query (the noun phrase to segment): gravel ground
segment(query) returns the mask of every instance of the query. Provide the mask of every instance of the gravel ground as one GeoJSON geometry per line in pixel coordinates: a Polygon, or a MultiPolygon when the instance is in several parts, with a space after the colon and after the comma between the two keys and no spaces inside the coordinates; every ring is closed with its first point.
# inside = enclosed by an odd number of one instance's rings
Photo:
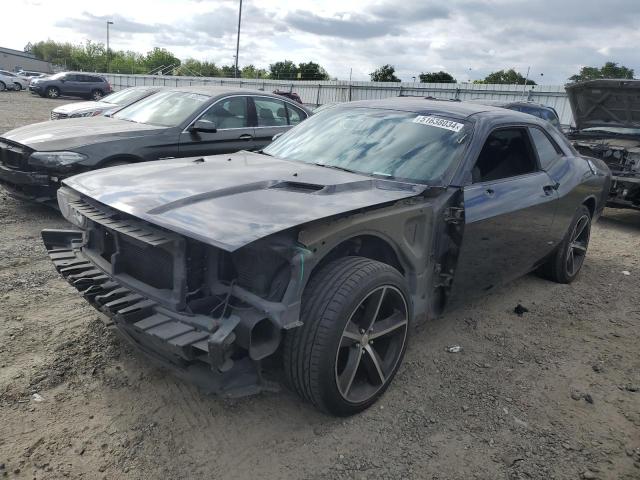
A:
{"type": "MultiPolygon", "coordinates": [[[[45,479],[268,478],[287,479],[640,479],[640,303],[640,212],[609,210],[593,231],[588,258],[579,279],[572,285],[557,285],[530,275],[415,330],[403,365],[387,394],[369,411],[349,419],[327,418],[286,391],[231,401],[207,396],[156,367],[105,329],[93,309],[55,273],[38,236],[44,227],[65,227],[65,222],[52,210],[15,201],[0,190],[0,477],[45,479]],[[530,310],[519,317],[513,311],[518,302],[530,310]],[[456,344],[464,349],[459,353],[447,353],[445,347],[456,344]]],[[[0,97],[0,131],[46,119],[52,106],[65,100],[51,101],[23,93],[4,92],[0,97]]]]}

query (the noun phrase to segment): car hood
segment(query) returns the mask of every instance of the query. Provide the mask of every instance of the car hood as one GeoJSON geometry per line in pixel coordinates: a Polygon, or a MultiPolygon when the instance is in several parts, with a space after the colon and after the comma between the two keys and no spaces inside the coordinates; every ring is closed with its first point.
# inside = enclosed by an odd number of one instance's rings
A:
{"type": "Polygon", "coordinates": [[[95,110],[108,110],[117,107],[117,105],[110,103],[106,102],[92,101],[86,101],[84,102],[79,102],[67,104],[57,107],[53,110],[54,112],[69,115],[82,111],[95,110]]]}
{"type": "Polygon", "coordinates": [[[64,182],[67,186],[103,204],[183,235],[229,251],[233,251],[260,238],[313,221],[418,195],[425,190],[425,186],[376,179],[366,176],[299,162],[293,162],[251,152],[239,152],[235,154],[149,162],[89,172],[68,178],[64,182]]]}
{"type": "Polygon", "coordinates": [[[67,119],[63,121],[46,122],[38,123],[15,129],[4,134],[2,138],[28,147],[34,150],[43,151],[54,151],[67,150],[90,144],[154,134],[163,132],[167,128],[125,121],[107,117],[94,117],[67,119]]]}
{"type": "Polygon", "coordinates": [[[588,81],[567,85],[566,88],[576,127],[579,130],[591,127],[615,127],[640,128],[640,80],[601,79],[588,81]]]}

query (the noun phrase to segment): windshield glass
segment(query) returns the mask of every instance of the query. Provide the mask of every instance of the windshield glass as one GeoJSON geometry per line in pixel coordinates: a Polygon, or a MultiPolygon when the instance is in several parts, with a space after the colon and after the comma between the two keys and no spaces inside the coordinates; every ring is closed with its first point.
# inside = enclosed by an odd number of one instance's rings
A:
{"type": "Polygon", "coordinates": [[[136,88],[129,88],[114,93],[109,95],[103,99],[103,101],[109,103],[117,105],[127,105],[143,97],[148,93],[148,89],[136,88]]]}
{"type": "Polygon", "coordinates": [[[606,127],[593,127],[585,128],[580,131],[585,132],[603,132],[616,134],[627,135],[640,135],[640,128],[616,127],[606,127]]]}
{"type": "Polygon", "coordinates": [[[52,79],[58,79],[63,78],[66,74],[66,72],[61,72],[50,76],[49,78],[52,79]]]}
{"type": "Polygon", "coordinates": [[[440,184],[445,173],[460,159],[471,132],[471,127],[468,123],[441,117],[402,111],[362,108],[331,108],[311,117],[264,149],[264,153],[286,159],[337,168],[382,178],[390,178],[418,183],[440,184]]]}
{"type": "Polygon", "coordinates": [[[113,115],[113,118],[152,125],[168,127],[174,127],[179,125],[189,118],[195,112],[206,102],[211,98],[209,96],[195,93],[175,91],[167,91],[158,93],[125,108],[113,115]]]}

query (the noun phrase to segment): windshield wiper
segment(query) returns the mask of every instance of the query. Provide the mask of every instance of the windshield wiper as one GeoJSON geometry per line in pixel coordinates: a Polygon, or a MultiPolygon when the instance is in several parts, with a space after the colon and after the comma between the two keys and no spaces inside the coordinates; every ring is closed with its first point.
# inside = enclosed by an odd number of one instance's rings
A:
{"type": "Polygon", "coordinates": [[[328,168],[339,170],[350,173],[361,174],[360,172],[357,172],[353,170],[347,169],[347,168],[334,165],[331,165],[319,163],[312,163],[315,165],[328,168]]]}

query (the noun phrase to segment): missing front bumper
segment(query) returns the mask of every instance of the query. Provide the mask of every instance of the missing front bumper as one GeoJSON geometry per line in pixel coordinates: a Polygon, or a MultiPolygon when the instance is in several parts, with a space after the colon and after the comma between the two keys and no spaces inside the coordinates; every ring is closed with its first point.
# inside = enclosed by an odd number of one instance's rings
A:
{"type": "Polygon", "coordinates": [[[188,315],[171,311],[154,301],[124,286],[111,276],[96,266],[82,251],[83,233],[77,230],[42,230],[42,237],[50,257],[59,273],[82,294],[85,299],[110,320],[109,325],[154,360],[172,371],[178,376],[196,384],[207,392],[228,396],[243,396],[277,388],[274,384],[262,378],[260,364],[247,358],[231,359],[232,347],[236,337],[233,331],[240,320],[233,315],[220,320],[200,315],[188,315]]]}

